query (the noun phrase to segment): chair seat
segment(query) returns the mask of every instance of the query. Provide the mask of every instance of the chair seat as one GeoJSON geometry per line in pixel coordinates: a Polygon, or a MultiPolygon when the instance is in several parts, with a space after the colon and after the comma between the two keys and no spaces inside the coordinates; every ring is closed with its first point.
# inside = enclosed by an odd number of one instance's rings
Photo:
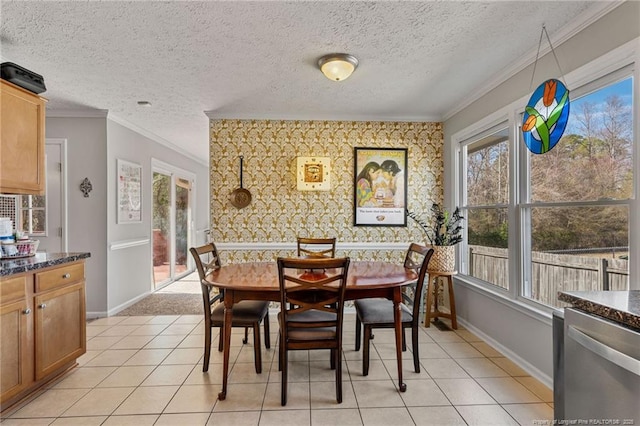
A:
{"type": "MultiPolygon", "coordinates": [[[[393,302],[387,299],[377,298],[373,298],[369,299],[361,299],[354,302],[359,317],[362,323],[367,324],[389,324],[393,325],[394,321],[393,302]]],[[[402,323],[411,323],[413,318],[411,312],[407,306],[401,303],[402,319],[402,323]]]]}
{"type": "MultiPolygon", "coordinates": [[[[250,326],[254,323],[262,320],[268,312],[269,303],[262,301],[241,301],[233,305],[233,326],[241,326],[245,325],[250,326]]],[[[213,326],[222,326],[224,319],[224,304],[217,304],[214,308],[211,317],[213,326]]]]}
{"type": "MultiPolygon", "coordinates": [[[[337,317],[335,313],[313,310],[309,310],[294,314],[290,314],[289,317],[288,337],[290,341],[298,341],[332,339],[336,339],[336,331],[335,327],[318,327],[318,324],[324,322],[330,323],[335,322],[337,317]],[[314,328],[305,328],[304,323],[314,324],[314,328]]],[[[281,313],[278,314],[279,322],[281,319],[281,313]]]]}

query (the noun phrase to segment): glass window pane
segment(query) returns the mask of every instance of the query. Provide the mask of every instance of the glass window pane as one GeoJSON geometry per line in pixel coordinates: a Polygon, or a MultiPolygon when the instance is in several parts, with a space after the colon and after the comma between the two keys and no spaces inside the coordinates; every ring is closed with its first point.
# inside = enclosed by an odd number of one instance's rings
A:
{"type": "Polygon", "coordinates": [[[467,205],[478,205],[507,204],[509,195],[509,169],[508,130],[504,129],[489,136],[483,138],[467,146],[467,205]]]}
{"type": "Polygon", "coordinates": [[[529,155],[531,163],[531,198],[533,202],[555,202],[609,199],[630,199],[632,192],[633,173],[632,164],[633,130],[632,101],[633,95],[632,78],[628,78],[572,101],[568,123],[564,135],[555,148],[543,155],[529,155]]]}
{"type": "Polygon", "coordinates": [[[505,289],[509,289],[508,274],[508,263],[509,259],[508,244],[508,221],[506,208],[472,208],[467,210],[468,242],[468,274],[472,276],[505,289]]]}
{"type": "Polygon", "coordinates": [[[625,290],[629,289],[628,270],[628,260],[629,210],[628,206],[582,206],[578,207],[544,207],[531,209],[531,287],[525,296],[552,306],[564,306],[556,300],[558,291],[571,290],[589,291],[600,290],[625,290]]]}
{"type": "Polygon", "coordinates": [[[32,199],[32,207],[37,208],[44,208],[45,206],[46,197],[45,196],[33,195],[35,196],[30,196],[32,199]]]}
{"type": "Polygon", "coordinates": [[[31,234],[44,234],[46,230],[46,215],[45,210],[33,210],[32,217],[32,229],[31,234]]]}

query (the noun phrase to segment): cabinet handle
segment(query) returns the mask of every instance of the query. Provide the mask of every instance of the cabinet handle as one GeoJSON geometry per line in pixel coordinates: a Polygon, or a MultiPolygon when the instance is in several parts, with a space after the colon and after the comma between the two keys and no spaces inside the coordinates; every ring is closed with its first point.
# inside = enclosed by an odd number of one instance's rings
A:
{"type": "Polygon", "coordinates": [[[31,313],[31,309],[29,308],[25,308],[27,309],[23,310],[23,314],[27,315],[31,313]]]}
{"type": "Polygon", "coordinates": [[[44,303],[43,303],[39,305],[39,308],[42,309],[46,308],[46,304],[44,303]]]}
{"type": "Polygon", "coordinates": [[[70,276],[70,273],[66,273],[61,277],[65,279],[70,278],[71,274],[70,276]]]}

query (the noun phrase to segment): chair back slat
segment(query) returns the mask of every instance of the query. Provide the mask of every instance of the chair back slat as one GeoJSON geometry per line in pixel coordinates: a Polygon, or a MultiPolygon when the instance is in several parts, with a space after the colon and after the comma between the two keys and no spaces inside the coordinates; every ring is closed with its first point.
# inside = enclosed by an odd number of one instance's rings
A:
{"type": "Polygon", "coordinates": [[[434,251],[432,248],[423,246],[415,243],[412,243],[409,248],[406,255],[404,264],[405,268],[412,269],[418,273],[415,289],[412,296],[407,294],[406,292],[403,292],[403,302],[412,309],[413,321],[418,321],[420,309],[421,296],[423,291],[429,263],[434,251]]]}
{"type": "Polygon", "coordinates": [[[308,323],[301,325],[292,323],[292,327],[300,326],[305,327],[313,326],[318,327],[332,326],[341,327],[348,270],[350,258],[317,258],[309,259],[287,258],[277,258],[281,300],[281,310],[284,323],[288,323],[289,318],[301,313],[309,311],[327,312],[336,314],[335,321],[316,323],[308,323]]]}
{"type": "Polygon", "coordinates": [[[336,238],[310,238],[298,237],[297,242],[297,256],[300,257],[304,256],[312,258],[315,257],[335,257],[336,242],[336,238]]]}
{"type": "Polygon", "coordinates": [[[224,297],[224,293],[218,290],[206,281],[206,276],[213,271],[221,267],[219,255],[215,244],[212,242],[205,245],[197,247],[191,247],[189,250],[193,257],[200,280],[203,299],[203,303],[205,315],[206,325],[210,327],[210,318],[213,305],[217,302],[222,302],[224,297]],[[218,291],[211,291],[215,289],[218,291]]]}

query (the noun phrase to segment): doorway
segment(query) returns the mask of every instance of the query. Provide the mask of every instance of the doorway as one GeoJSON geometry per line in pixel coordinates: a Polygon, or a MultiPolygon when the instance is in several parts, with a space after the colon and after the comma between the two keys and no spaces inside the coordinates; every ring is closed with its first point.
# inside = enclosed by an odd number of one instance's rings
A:
{"type": "Polygon", "coordinates": [[[153,251],[152,255],[154,286],[156,290],[188,274],[192,270],[188,253],[188,249],[193,238],[193,190],[195,175],[154,159],[152,163],[153,218],[152,225],[153,251]]]}

